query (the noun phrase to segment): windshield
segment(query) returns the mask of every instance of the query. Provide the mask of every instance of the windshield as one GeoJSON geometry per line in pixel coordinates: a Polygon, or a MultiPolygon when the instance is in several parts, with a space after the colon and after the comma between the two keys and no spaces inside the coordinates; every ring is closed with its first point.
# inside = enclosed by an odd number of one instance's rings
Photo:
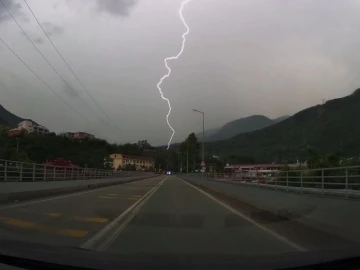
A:
{"type": "Polygon", "coordinates": [[[358,1],[182,0],[116,0],[70,1],[0,0],[0,238],[34,244],[91,250],[112,254],[194,255],[215,258],[224,255],[257,257],[343,250],[357,246],[360,239],[358,212],[360,195],[359,129],[356,120],[360,113],[358,66],[358,30],[360,10],[358,1]]]}

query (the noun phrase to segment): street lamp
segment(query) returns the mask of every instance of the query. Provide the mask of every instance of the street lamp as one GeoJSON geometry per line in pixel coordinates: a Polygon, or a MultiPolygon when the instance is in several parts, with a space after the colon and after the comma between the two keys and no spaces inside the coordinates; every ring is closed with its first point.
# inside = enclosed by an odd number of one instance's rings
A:
{"type": "MultiPolygon", "coordinates": [[[[204,156],[204,149],[205,133],[205,113],[201,111],[194,109],[192,110],[195,112],[197,112],[202,114],[203,118],[203,133],[202,148],[202,165],[206,164],[205,163],[204,156]]],[[[202,169],[202,178],[203,180],[204,173],[202,169]]],[[[205,168],[205,167],[206,166],[202,167],[205,168]]]]}

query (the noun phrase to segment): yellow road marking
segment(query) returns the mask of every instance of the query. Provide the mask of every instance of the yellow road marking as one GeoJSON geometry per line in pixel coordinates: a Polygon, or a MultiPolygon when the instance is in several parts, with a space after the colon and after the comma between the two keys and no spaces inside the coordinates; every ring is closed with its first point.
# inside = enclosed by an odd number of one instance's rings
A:
{"type": "Polygon", "coordinates": [[[58,213],[43,213],[46,215],[53,217],[60,217],[64,214],[58,213]]]}
{"type": "Polygon", "coordinates": [[[58,213],[50,213],[38,212],[31,210],[27,209],[23,209],[19,211],[26,212],[39,215],[46,215],[52,217],[60,217],[64,214],[58,213]]]}
{"type": "Polygon", "coordinates": [[[110,221],[106,218],[99,218],[83,217],[75,217],[72,219],[79,221],[87,222],[100,223],[106,223],[110,221]]]}
{"type": "Polygon", "coordinates": [[[81,238],[87,235],[90,232],[83,230],[63,229],[52,227],[48,227],[44,225],[26,221],[15,219],[4,217],[0,217],[0,222],[9,225],[16,227],[27,229],[35,230],[41,232],[51,233],[65,236],[72,237],[81,238]]]}
{"type": "MultiPolygon", "coordinates": [[[[30,213],[45,215],[56,218],[60,217],[64,217],[66,219],[74,220],[78,221],[87,222],[102,223],[106,223],[110,221],[106,218],[92,217],[80,217],[66,216],[61,213],[41,213],[33,211],[30,213]]],[[[18,224],[18,227],[23,226],[27,226],[31,227],[32,223],[26,222],[23,224],[22,225],[20,221],[18,224]]],[[[2,221],[0,216],[0,222],[2,221]]],[[[31,211],[27,211],[25,212],[29,212],[31,211]]],[[[8,225],[12,225],[14,224],[10,224],[8,225]]],[[[11,220],[10,222],[12,222],[11,220]]]]}
{"type": "Polygon", "coordinates": [[[0,222],[4,223],[5,224],[14,226],[24,228],[30,229],[33,228],[38,227],[38,225],[34,223],[20,220],[8,218],[2,217],[0,217],[0,222]]]}

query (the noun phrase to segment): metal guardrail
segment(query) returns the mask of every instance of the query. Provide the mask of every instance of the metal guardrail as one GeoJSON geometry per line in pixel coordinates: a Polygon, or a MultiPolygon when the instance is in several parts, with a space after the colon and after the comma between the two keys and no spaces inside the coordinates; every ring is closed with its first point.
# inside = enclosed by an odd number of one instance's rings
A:
{"type": "Polygon", "coordinates": [[[20,162],[0,159],[0,182],[24,182],[47,181],[63,181],[80,180],[97,179],[118,178],[123,177],[140,175],[143,172],[129,171],[121,171],[105,170],[85,168],[70,168],[59,166],[52,166],[41,164],[20,162]]]}
{"type": "Polygon", "coordinates": [[[302,194],[314,194],[323,196],[342,197],[347,199],[350,198],[360,198],[360,166],[355,166],[351,167],[344,167],[313,169],[299,170],[283,171],[268,171],[256,170],[244,172],[228,173],[206,173],[206,179],[210,179],[226,181],[232,181],[240,183],[290,192],[302,194]]]}

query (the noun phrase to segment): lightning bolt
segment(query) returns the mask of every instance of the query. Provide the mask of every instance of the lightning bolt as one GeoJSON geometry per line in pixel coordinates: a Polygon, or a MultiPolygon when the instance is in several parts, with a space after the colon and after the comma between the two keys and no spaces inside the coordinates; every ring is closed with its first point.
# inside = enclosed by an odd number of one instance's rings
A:
{"type": "Polygon", "coordinates": [[[187,4],[192,0],[184,0],[181,4],[181,6],[179,10],[179,15],[186,29],[182,36],[182,44],[180,52],[175,56],[165,58],[164,62],[166,67],[168,71],[168,73],[162,77],[157,85],[157,87],[163,100],[167,101],[169,108],[168,114],[166,116],[166,120],[169,127],[172,131],[172,134],[169,140],[167,149],[169,149],[172,140],[174,135],[175,135],[175,131],[171,125],[169,121],[169,117],[171,113],[171,109],[172,111],[170,100],[164,96],[163,91],[162,93],[161,85],[165,79],[169,77],[171,73],[171,69],[168,65],[168,61],[171,60],[177,60],[181,55],[183,53],[186,41],[186,36],[190,31],[189,27],[186,22],[183,16],[183,10],[186,4],[187,4]]]}

